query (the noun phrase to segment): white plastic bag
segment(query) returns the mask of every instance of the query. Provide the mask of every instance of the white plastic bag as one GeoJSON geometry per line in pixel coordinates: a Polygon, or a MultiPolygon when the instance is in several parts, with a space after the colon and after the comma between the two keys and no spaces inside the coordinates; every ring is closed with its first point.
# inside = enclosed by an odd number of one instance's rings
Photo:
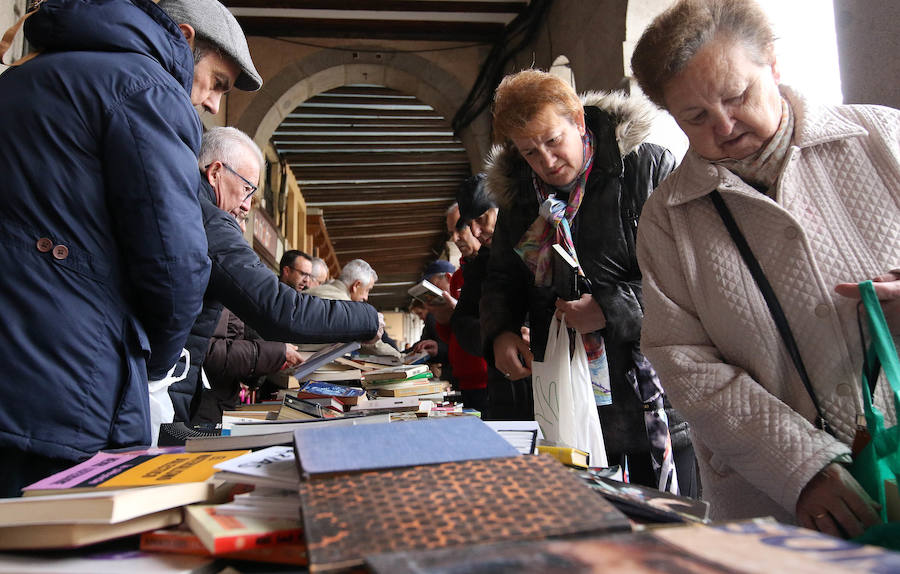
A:
{"type": "Polygon", "coordinates": [[[151,446],[156,447],[158,443],[160,424],[174,422],[174,407],[168,391],[169,386],[186,378],[190,365],[190,354],[187,349],[183,349],[180,358],[163,379],[149,382],[149,398],[151,433],[151,446]],[[175,373],[183,361],[183,368],[179,375],[175,373]]]}
{"type": "Polygon", "coordinates": [[[535,418],[547,440],[561,445],[573,447],[590,453],[590,466],[608,466],[601,426],[595,403],[586,354],[581,335],[576,333],[573,357],[569,356],[569,337],[565,321],[554,317],[550,325],[543,362],[532,361],[532,374],[535,418]]]}

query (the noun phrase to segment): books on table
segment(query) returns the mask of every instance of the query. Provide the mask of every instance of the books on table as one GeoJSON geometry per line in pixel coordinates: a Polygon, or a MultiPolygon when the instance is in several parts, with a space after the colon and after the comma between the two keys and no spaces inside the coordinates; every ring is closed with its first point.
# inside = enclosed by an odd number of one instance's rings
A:
{"type": "Polygon", "coordinates": [[[287,489],[295,489],[299,483],[299,475],[292,446],[274,446],[243,455],[216,465],[217,472],[216,477],[223,478],[222,473],[229,473],[229,477],[242,477],[245,482],[254,483],[253,479],[266,479],[266,486],[275,486],[287,489]]]}
{"type": "Polygon", "coordinates": [[[350,426],[390,422],[390,417],[386,414],[379,414],[363,416],[357,413],[345,413],[344,417],[332,419],[288,420],[258,421],[239,423],[234,423],[230,430],[231,436],[240,436],[275,433],[286,431],[292,431],[298,428],[313,428],[319,426],[350,426]]]}
{"type": "Polygon", "coordinates": [[[170,449],[148,449],[123,452],[99,452],[88,460],[27,486],[23,490],[25,497],[39,494],[85,492],[97,490],[196,482],[201,482],[210,478],[215,471],[214,464],[245,454],[246,450],[210,452],[174,452],[170,449]]]}

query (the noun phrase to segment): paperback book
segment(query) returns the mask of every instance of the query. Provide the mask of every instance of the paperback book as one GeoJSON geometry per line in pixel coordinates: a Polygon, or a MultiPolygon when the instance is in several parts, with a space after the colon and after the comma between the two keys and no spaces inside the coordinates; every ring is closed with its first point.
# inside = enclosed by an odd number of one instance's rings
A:
{"type": "Polygon", "coordinates": [[[215,505],[192,505],[185,508],[185,522],[212,554],[221,554],[246,550],[253,548],[283,544],[303,543],[303,531],[299,520],[274,519],[270,520],[229,515],[217,515],[215,505]]]}
{"type": "Polygon", "coordinates": [[[151,486],[205,481],[213,475],[215,464],[246,454],[247,450],[239,450],[212,452],[172,452],[163,448],[122,452],[99,452],[86,461],[27,486],[23,490],[24,496],[69,492],[87,492],[99,489],[117,489],[141,486],[151,486]]]}

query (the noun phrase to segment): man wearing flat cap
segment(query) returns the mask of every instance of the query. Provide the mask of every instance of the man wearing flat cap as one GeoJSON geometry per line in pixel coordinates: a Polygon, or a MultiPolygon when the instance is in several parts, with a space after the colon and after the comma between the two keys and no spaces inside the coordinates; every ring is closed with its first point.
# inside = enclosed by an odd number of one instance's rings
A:
{"type": "Polygon", "coordinates": [[[203,128],[195,108],[217,113],[222,96],[232,88],[255,91],[262,85],[238,23],[223,5],[213,0],[46,0],[29,17],[23,31],[38,55],[0,75],[0,128],[7,137],[0,139],[0,193],[5,207],[0,214],[0,255],[5,271],[0,296],[4,317],[0,329],[0,459],[0,496],[15,496],[21,487],[101,450],[149,443],[148,379],[163,379],[177,360],[202,303],[210,267],[197,192],[200,181],[196,161],[203,128]]]}

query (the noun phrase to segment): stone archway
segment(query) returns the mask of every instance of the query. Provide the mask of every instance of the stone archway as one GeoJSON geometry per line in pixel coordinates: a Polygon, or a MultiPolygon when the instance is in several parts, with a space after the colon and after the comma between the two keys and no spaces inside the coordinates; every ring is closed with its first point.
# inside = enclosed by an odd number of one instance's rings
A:
{"type": "MultiPolygon", "coordinates": [[[[469,92],[451,73],[428,59],[411,53],[373,52],[369,48],[364,52],[322,50],[286,66],[266,83],[237,121],[235,126],[248,133],[263,149],[282,120],[304,101],[322,92],[345,85],[366,83],[380,85],[415,96],[435,109],[450,122],[469,92]]],[[[490,145],[490,125],[486,114],[458,135],[464,146],[474,172],[479,170],[490,145]]]]}

